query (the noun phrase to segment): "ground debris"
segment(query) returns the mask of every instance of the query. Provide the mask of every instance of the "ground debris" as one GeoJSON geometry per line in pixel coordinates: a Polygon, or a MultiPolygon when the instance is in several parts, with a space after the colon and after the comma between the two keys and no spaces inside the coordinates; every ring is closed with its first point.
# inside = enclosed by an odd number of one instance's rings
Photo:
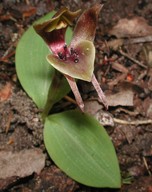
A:
{"type": "Polygon", "coordinates": [[[109,31],[109,34],[114,35],[118,38],[121,38],[128,37],[126,38],[135,37],[147,36],[152,34],[152,26],[148,25],[147,21],[142,17],[134,16],[136,17],[134,17],[130,19],[124,18],[119,20],[119,22],[113,27],[111,31],[109,31]]]}
{"type": "Polygon", "coordinates": [[[11,96],[12,88],[12,84],[9,82],[8,81],[2,89],[0,89],[0,102],[5,101],[11,96]]]}
{"type": "Polygon", "coordinates": [[[19,152],[12,153],[11,151],[0,151],[0,173],[0,179],[4,179],[14,177],[20,177],[22,178],[30,175],[34,173],[35,173],[39,174],[44,167],[45,163],[45,156],[40,149],[26,149],[28,150],[23,150],[19,152]]]}
{"type": "Polygon", "coordinates": [[[0,191],[4,191],[8,188],[10,188],[8,187],[16,183],[19,179],[18,177],[12,176],[14,177],[10,177],[5,179],[0,179],[0,191]]]}
{"type": "MultiPolygon", "coordinates": [[[[54,166],[53,166],[45,168],[39,175],[37,175],[35,174],[33,178],[32,182],[29,182],[28,186],[24,186],[23,188],[22,184],[18,185],[17,188],[19,191],[24,192],[32,192],[34,191],[39,192],[43,191],[48,192],[73,192],[78,188],[78,184],[74,181],[68,177],[59,169],[54,166]]],[[[13,192],[16,192],[16,187],[15,186],[9,191],[13,192]]]]}
{"type": "Polygon", "coordinates": [[[101,125],[106,126],[114,126],[114,123],[112,115],[106,111],[105,112],[102,108],[104,107],[96,100],[89,100],[91,101],[86,101],[85,104],[85,113],[87,113],[93,116],[98,120],[101,125]]]}
{"type": "Polygon", "coordinates": [[[122,90],[119,92],[114,94],[108,95],[107,96],[107,101],[110,107],[111,106],[131,106],[135,105],[133,103],[133,98],[134,94],[132,90],[126,89],[128,90],[122,90]]]}
{"type": "Polygon", "coordinates": [[[41,174],[40,174],[38,178],[39,182],[36,186],[35,184],[35,191],[40,191],[45,190],[47,192],[51,191],[52,192],[57,192],[55,191],[61,192],[65,191],[66,192],[72,192],[78,188],[77,184],[73,180],[69,178],[59,169],[54,166],[52,166],[52,167],[46,170],[43,170],[41,174]]]}
{"type": "Polygon", "coordinates": [[[126,186],[126,191],[133,192],[137,192],[135,191],[142,192],[151,192],[152,186],[152,177],[148,177],[144,176],[146,177],[142,177],[138,180],[134,182],[134,184],[126,186]]]}

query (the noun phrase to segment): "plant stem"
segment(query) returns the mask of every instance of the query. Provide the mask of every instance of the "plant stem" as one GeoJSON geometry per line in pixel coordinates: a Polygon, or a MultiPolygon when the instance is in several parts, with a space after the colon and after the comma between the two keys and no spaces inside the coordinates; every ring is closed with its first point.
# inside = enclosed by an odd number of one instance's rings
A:
{"type": "Polygon", "coordinates": [[[81,96],[76,83],[74,78],[71,77],[67,75],[64,75],[66,78],[68,82],[75,97],[76,101],[78,105],[82,111],[83,113],[84,111],[84,104],[81,96]]]}
{"type": "Polygon", "coordinates": [[[106,97],[99,84],[94,74],[93,73],[92,80],[91,81],[93,85],[96,90],[99,97],[106,108],[107,110],[108,108],[108,104],[106,98],[106,97]]]}

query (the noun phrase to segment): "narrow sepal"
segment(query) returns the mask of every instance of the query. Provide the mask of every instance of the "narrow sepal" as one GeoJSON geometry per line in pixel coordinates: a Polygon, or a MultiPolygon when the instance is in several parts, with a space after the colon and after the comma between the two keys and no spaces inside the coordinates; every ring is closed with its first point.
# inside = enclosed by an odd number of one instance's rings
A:
{"type": "Polygon", "coordinates": [[[84,12],[79,18],[77,22],[76,26],[74,30],[73,36],[71,44],[72,46],[76,44],[80,41],[83,40],[94,41],[97,24],[98,18],[99,13],[102,8],[104,6],[98,3],[91,8],[84,12]]]}

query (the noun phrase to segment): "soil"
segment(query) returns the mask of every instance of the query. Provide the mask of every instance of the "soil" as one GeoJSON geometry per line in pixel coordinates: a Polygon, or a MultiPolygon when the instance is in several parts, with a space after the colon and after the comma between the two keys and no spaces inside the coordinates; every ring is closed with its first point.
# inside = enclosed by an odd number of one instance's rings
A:
{"type": "MultiPolygon", "coordinates": [[[[110,102],[110,106],[107,113],[103,110],[98,116],[98,119],[103,120],[103,111],[111,117],[113,122],[104,125],[113,142],[118,156],[123,182],[121,189],[98,189],[84,186],[74,181],[63,173],[60,169],[56,167],[48,155],[43,142],[43,126],[40,116],[40,112],[31,99],[26,94],[22,88],[18,80],[15,69],[15,51],[17,43],[24,32],[33,22],[53,9],[57,10],[64,5],[72,10],[83,9],[90,7],[97,2],[96,0],[85,1],[75,0],[64,1],[66,0],[52,1],[46,0],[42,1],[38,0],[4,0],[0,2],[0,152],[4,151],[16,153],[31,149],[39,149],[46,155],[45,166],[39,174],[29,174],[22,177],[12,176],[0,179],[0,191],[19,192],[43,191],[48,192],[96,192],[100,191],[105,192],[152,192],[152,90],[152,39],[147,41],[146,36],[152,37],[152,33],[144,36],[144,41],[136,43],[129,38],[135,38],[139,36],[135,28],[135,34],[131,37],[121,31],[121,37],[114,34],[113,29],[117,22],[124,18],[131,18],[139,16],[146,21],[148,26],[152,25],[152,0],[131,0],[127,1],[117,0],[98,1],[105,4],[101,12],[95,40],[96,51],[95,72],[100,83],[110,102]],[[110,47],[107,43],[120,39],[124,41],[120,44],[117,42],[110,47]],[[111,99],[111,95],[117,94],[118,92],[123,101],[119,100],[118,96],[111,99]],[[130,95],[127,101],[126,94],[130,95]],[[133,99],[133,103],[129,100],[133,99]]],[[[78,83],[85,101],[97,101],[95,92],[89,84],[82,81],[78,83]]],[[[54,106],[54,110],[62,111],[67,101],[67,109],[74,105],[68,101],[62,100],[54,106]]]]}

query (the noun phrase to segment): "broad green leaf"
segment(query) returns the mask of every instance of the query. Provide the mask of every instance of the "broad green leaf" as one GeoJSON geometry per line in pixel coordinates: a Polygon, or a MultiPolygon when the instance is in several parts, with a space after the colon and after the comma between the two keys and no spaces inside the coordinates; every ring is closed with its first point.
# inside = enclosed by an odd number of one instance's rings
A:
{"type": "Polygon", "coordinates": [[[56,71],[55,70],[55,74],[52,80],[52,82],[49,90],[48,97],[47,101],[42,114],[43,119],[45,119],[45,118],[48,114],[53,105],[63,97],[64,94],[65,96],[70,89],[69,84],[68,84],[66,79],[60,72],[56,71]]]}
{"type": "MultiPolygon", "coordinates": [[[[31,26],[24,34],[19,42],[19,43],[16,50],[16,69],[19,80],[21,84],[27,93],[33,100],[39,108],[43,109],[45,106],[48,99],[48,92],[54,91],[50,89],[51,84],[54,76],[54,68],[48,63],[46,59],[46,55],[48,55],[49,51],[47,46],[43,40],[37,35],[33,28],[33,26],[31,26]]],[[[51,12],[36,22],[36,23],[40,23],[51,18],[54,14],[56,12],[51,12]]],[[[67,31],[66,38],[68,42],[70,41],[72,34],[72,32],[69,28],[67,31]]],[[[66,91],[60,93],[60,98],[61,98],[69,91],[69,87],[66,91]]],[[[67,87],[67,83],[65,80],[61,87],[67,87]]]]}
{"type": "Polygon", "coordinates": [[[117,157],[112,143],[104,128],[92,117],[86,114],[76,111],[68,111],[53,115],[46,118],[44,132],[44,139],[45,145],[50,156],[55,163],[68,175],[75,180],[83,184],[94,187],[102,187],[119,188],[121,184],[120,173],[117,157]]]}

